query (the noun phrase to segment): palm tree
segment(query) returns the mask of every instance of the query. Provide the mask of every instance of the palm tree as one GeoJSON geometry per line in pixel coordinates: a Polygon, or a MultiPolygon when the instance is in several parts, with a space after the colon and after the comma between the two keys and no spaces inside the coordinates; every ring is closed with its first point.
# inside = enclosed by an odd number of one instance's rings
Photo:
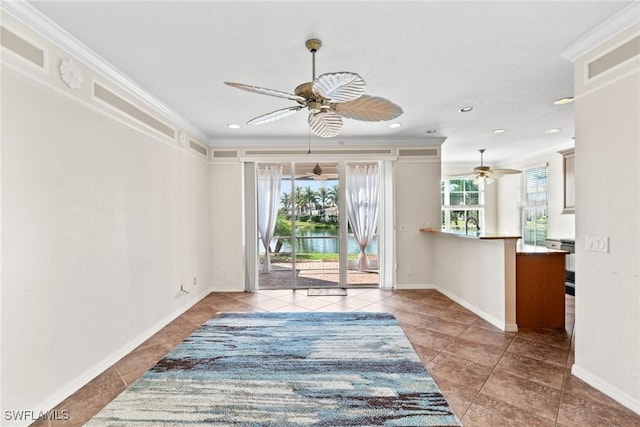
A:
{"type": "Polygon", "coordinates": [[[336,206],[338,205],[339,197],[339,189],[337,184],[331,187],[328,191],[328,200],[332,206],[336,206]]]}
{"type": "Polygon", "coordinates": [[[305,202],[306,202],[304,194],[301,187],[296,187],[295,190],[294,201],[295,199],[296,213],[299,215],[303,213],[303,210],[305,206],[305,202]]]}
{"type": "Polygon", "coordinates": [[[284,213],[289,217],[292,215],[291,207],[292,201],[289,193],[284,192],[281,196],[281,204],[283,208],[284,213]]]}
{"type": "Polygon", "coordinates": [[[323,186],[318,189],[317,194],[317,199],[320,201],[322,209],[324,212],[326,206],[326,202],[330,200],[329,191],[326,187],[323,186]]]}
{"type": "Polygon", "coordinates": [[[311,215],[316,206],[317,202],[317,196],[314,190],[310,189],[312,188],[308,186],[305,189],[304,194],[304,198],[308,209],[308,213],[311,215]]]}

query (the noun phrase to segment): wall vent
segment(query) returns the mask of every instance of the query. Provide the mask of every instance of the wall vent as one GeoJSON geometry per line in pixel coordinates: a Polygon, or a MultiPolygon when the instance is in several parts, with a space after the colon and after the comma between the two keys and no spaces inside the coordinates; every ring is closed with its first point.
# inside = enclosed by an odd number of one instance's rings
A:
{"type": "Polygon", "coordinates": [[[421,149],[399,149],[398,155],[401,157],[438,157],[439,153],[438,148],[423,148],[421,149]]]}
{"type": "Polygon", "coordinates": [[[12,51],[23,58],[44,69],[45,59],[45,52],[41,49],[15,34],[4,27],[0,27],[0,44],[4,47],[12,51]]]}
{"type": "Polygon", "coordinates": [[[591,79],[611,69],[636,56],[640,55],[640,36],[637,36],[632,39],[592,61],[588,64],[588,78],[591,79]]]}
{"type": "Polygon", "coordinates": [[[238,156],[238,151],[236,150],[214,150],[213,153],[213,158],[216,159],[221,158],[221,159],[225,158],[226,159],[233,158],[237,158],[238,156]]]}
{"type": "Polygon", "coordinates": [[[207,157],[208,153],[208,152],[207,148],[192,140],[189,140],[189,147],[195,151],[207,157]]]}
{"type": "MultiPolygon", "coordinates": [[[[393,151],[390,149],[336,149],[335,150],[329,149],[313,149],[311,154],[318,155],[344,155],[349,154],[372,155],[392,155],[393,151]]],[[[248,156],[283,155],[308,155],[308,149],[302,150],[245,150],[245,155],[248,156]]]]}
{"type": "Polygon", "coordinates": [[[126,114],[169,137],[173,139],[175,138],[175,130],[169,126],[137,107],[98,83],[94,82],[93,89],[94,97],[99,99],[126,114]]]}

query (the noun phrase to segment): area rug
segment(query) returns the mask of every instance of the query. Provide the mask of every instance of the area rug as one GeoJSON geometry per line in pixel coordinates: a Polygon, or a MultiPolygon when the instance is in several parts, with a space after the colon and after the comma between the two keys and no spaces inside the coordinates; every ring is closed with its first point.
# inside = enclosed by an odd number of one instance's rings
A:
{"type": "Polygon", "coordinates": [[[345,313],[304,312],[300,313],[223,313],[209,320],[95,416],[87,426],[169,426],[182,425],[299,426],[303,425],[334,426],[397,425],[406,426],[460,426],[459,422],[446,400],[421,362],[393,315],[386,313],[349,312],[345,313]]]}
{"type": "Polygon", "coordinates": [[[306,296],[347,296],[347,289],[343,288],[309,288],[306,296]]]}

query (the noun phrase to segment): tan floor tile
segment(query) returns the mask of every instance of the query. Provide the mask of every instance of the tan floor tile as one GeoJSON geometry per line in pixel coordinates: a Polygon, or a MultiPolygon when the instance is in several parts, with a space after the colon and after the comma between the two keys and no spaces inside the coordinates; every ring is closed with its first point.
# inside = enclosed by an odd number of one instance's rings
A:
{"type": "Polygon", "coordinates": [[[496,369],[490,376],[481,391],[481,393],[497,400],[502,401],[518,408],[524,411],[555,422],[558,411],[561,391],[511,374],[504,370],[500,370],[496,369]]]}
{"type": "Polygon", "coordinates": [[[494,399],[482,393],[481,393],[470,406],[461,421],[465,427],[513,427],[517,426],[526,427],[554,427],[556,422],[542,418],[533,413],[523,411],[519,408],[497,399],[494,399]]]}
{"type": "Polygon", "coordinates": [[[411,342],[414,342],[437,351],[441,351],[449,345],[453,341],[454,337],[422,327],[417,327],[417,328],[410,330],[403,329],[411,342]]]}
{"type": "Polygon", "coordinates": [[[461,358],[492,368],[498,363],[504,352],[504,350],[498,347],[491,345],[483,344],[466,340],[467,339],[455,338],[444,350],[445,353],[449,353],[461,358]]]}
{"type": "Polygon", "coordinates": [[[477,393],[483,386],[493,369],[446,353],[442,353],[432,360],[427,366],[428,371],[432,374],[437,383],[442,380],[446,380],[457,384],[466,387],[467,390],[477,393]]]}
{"type": "Polygon", "coordinates": [[[511,343],[515,337],[515,333],[509,333],[498,330],[497,328],[493,329],[488,329],[482,326],[479,326],[476,321],[457,337],[469,341],[497,347],[498,349],[505,350],[511,343]]]}
{"type": "Polygon", "coordinates": [[[520,354],[512,353],[507,353],[500,360],[497,366],[496,370],[500,369],[504,370],[510,374],[514,375],[548,386],[561,390],[565,374],[565,369],[558,365],[549,363],[520,354]]]}
{"type": "Polygon", "coordinates": [[[517,335],[506,351],[509,353],[515,353],[525,355],[529,357],[548,362],[557,364],[562,367],[564,367],[566,363],[569,351],[569,348],[565,349],[555,346],[524,339],[517,335]]]}

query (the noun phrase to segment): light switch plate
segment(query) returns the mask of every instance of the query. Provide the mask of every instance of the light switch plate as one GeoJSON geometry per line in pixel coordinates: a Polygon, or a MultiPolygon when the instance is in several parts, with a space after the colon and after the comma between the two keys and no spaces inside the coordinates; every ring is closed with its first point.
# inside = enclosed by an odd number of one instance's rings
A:
{"type": "Polygon", "coordinates": [[[609,249],[609,238],[605,236],[586,235],[586,250],[591,251],[597,252],[608,253],[609,249]]]}

